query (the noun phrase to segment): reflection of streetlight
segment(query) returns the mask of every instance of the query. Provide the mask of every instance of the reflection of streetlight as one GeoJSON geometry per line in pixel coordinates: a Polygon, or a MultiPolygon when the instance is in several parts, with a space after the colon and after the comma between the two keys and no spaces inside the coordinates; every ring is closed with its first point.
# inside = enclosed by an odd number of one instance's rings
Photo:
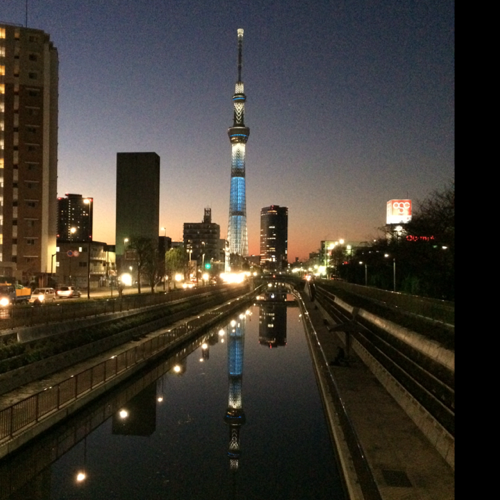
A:
{"type": "Polygon", "coordinates": [[[83,471],[81,471],[77,473],[76,480],[78,482],[83,482],[86,478],[86,473],[83,471]]]}
{"type": "Polygon", "coordinates": [[[83,467],[77,473],[76,478],[76,482],[78,483],[82,483],[86,480],[87,476],[86,469],[86,453],[87,455],[86,448],[86,436],[84,439],[84,450],[83,467]]]}

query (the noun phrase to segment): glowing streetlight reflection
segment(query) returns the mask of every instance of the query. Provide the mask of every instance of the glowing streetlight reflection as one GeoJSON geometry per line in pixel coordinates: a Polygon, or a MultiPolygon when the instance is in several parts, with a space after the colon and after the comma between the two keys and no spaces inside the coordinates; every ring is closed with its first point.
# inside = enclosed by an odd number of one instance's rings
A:
{"type": "Polygon", "coordinates": [[[76,480],[78,482],[83,482],[86,478],[87,477],[85,472],[81,471],[77,473],[76,480]]]}

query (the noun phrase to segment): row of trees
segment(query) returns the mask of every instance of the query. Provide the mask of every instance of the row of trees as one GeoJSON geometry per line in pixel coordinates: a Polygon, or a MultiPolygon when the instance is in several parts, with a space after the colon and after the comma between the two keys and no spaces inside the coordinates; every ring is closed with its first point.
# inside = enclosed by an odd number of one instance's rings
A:
{"type": "Polygon", "coordinates": [[[154,288],[166,280],[175,282],[174,278],[177,273],[181,273],[185,274],[187,270],[188,256],[183,247],[173,248],[165,252],[160,251],[157,239],[141,237],[131,237],[126,250],[133,252],[134,258],[137,268],[137,274],[136,278],[138,286],[138,292],[141,293],[141,284],[142,278],[147,282],[153,294],[156,289],[154,288]]]}
{"type": "MultiPolygon", "coordinates": [[[[133,252],[135,263],[137,267],[137,274],[136,278],[138,286],[138,292],[141,293],[141,280],[147,282],[153,294],[156,287],[163,282],[168,281],[173,282],[175,288],[175,274],[181,274],[186,277],[190,271],[188,254],[183,246],[170,249],[166,252],[160,251],[157,240],[143,237],[131,237],[126,249],[127,252],[133,252]]],[[[235,254],[231,254],[230,259],[231,269],[246,270],[250,269],[250,264],[245,258],[235,254]]]]}
{"type": "Polygon", "coordinates": [[[453,182],[441,189],[434,191],[429,197],[417,203],[411,221],[404,225],[403,232],[392,228],[380,228],[385,233],[369,246],[357,249],[353,255],[348,255],[345,247],[335,248],[332,254],[331,262],[339,276],[347,281],[391,290],[395,287],[397,291],[440,299],[454,300],[455,294],[455,187],[453,182]]]}

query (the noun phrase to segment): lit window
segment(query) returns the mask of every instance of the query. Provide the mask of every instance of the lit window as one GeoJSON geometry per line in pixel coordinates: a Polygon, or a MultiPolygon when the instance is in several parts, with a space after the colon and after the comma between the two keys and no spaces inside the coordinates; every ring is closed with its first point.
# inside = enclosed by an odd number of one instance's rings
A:
{"type": "Polygon", "coordinates": [[[1,65],[0,68],[0,76],[6,75],[5,74],[5,66],[1,65]]]}
{"type": "Polygon", "coordinates": [[[5,38],[6,38],[6,33],[5,28],[0,28],[0,39],[5,38]]]}

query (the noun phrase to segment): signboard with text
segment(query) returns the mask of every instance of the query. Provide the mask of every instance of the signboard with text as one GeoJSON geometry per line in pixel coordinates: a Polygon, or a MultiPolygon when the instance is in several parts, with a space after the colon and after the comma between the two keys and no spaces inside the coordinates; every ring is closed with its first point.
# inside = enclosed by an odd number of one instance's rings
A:
{"type": "Polygon", "coordinates": [[[386,224],[393,224],[406,223],[411,220],[412,212],[412,205],[411,200],[407,199],[394,199],[387,202],[386,224]]]}

